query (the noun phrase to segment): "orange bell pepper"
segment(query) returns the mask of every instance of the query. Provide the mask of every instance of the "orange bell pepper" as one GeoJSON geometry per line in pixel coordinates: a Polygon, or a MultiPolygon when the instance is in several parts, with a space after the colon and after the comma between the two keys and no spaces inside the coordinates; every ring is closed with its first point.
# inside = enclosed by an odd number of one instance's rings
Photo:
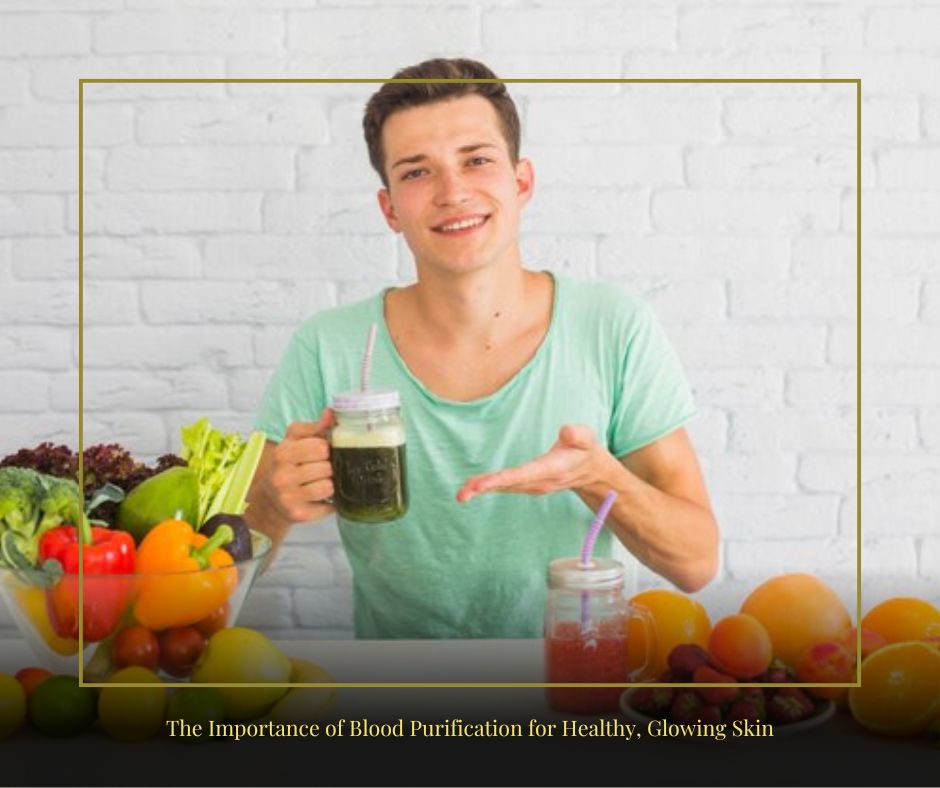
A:
{"type": "Polygon", "coordinates": [[[220,548],[234,537],[231,528],[223,525],[209,538],[197,532],[185,521],[170,519],[152,528],[137,549],[137,572],[140,576],[140,590],[134,609],[134,615],[140,624],[152,630],[158,630],[193,624],[202,620],[226,603],[237,587],[238,573],[228,552],[220,548]]]}

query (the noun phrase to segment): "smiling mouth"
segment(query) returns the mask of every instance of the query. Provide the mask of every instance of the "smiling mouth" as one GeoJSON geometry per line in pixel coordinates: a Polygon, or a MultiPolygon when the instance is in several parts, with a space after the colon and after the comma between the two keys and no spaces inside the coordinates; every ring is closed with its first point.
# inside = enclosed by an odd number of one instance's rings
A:
{"type": "Polygon", "coordinates": [[[488,221],[490,215],[479,215],[441,224],[432,228],[434,232],[450,235],[463,234],[476,230],[488,221]]]}

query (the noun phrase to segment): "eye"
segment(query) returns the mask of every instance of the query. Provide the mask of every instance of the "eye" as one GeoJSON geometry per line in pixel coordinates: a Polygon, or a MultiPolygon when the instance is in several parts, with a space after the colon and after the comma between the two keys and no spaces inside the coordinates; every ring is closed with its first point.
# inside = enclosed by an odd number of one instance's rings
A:
{"type": "Polygon", "coordinates": [[[485,156],[475,156],[470,159],[468,163],[472,166],[481,166],[488,163],[492,161],[491,159],[485,156]]]}
{"type": "Polygon", "coordinates": [[[423,168],[416,168],[407,171],[401,176],[401,180],[409,180],[414,179],[427,171],[423,168]]]}

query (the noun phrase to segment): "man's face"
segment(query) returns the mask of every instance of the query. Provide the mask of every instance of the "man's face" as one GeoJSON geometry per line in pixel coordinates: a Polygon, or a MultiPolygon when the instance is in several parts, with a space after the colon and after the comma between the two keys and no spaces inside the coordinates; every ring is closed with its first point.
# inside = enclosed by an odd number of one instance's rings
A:
{"type": "Polygon", "coordinates": [[[518,261],[518,240],[520,212],[531,196],[533,177],[531,164],[524,159],[513,165],[494,107],[482,96],[472,95],[446,100],[398,111],[387,118],[382,131],[388,188],[379,190],[379,203],[387,222],[394,231],[403,233],[420,269],[460,274],[491,266],[518,261]]]}

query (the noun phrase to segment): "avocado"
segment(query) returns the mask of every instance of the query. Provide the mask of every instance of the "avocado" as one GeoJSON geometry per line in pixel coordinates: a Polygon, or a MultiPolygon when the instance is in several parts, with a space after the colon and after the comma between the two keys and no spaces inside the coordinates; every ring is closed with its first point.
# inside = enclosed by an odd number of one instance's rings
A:
{"type": "Polygon", "coordinates": [[[198,487],[196,473],[187,467],[178,466],[167,469],[149,478],[132,489],[118,507],[117,527],[131,533],[138,545],[152,527],[165,520],[173,518],[182,520],[196,527],[196,519],[198,515],[198,487]]]}

